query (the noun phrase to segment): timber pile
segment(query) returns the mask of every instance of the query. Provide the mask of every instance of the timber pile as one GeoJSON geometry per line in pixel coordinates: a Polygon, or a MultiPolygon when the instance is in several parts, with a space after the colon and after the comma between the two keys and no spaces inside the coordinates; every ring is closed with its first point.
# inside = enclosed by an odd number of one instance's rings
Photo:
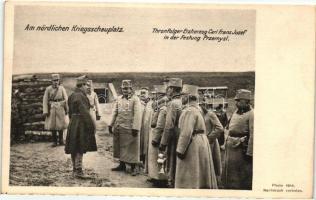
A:
{"type": "MultiPolygon", "coordinates": [[[[47,139],[48,132],[44,130],[44,123],[45,119],[43,116],[42,103],[45,90],[47,86],[51,85],[51,81],[47,79],[39,79],[34,75],[25,75],[21,76],[14,76],[12,83],[12,102],[20,102],[19,103],[18,108],[12,103],[12,112],[11,116],[14,116],[19,119],[19,124],[15,125],[22,125],[23,131],[22,135],[25,135],[25,139],[38,140],[47,139]],[[44,137],[38,137],[42,135],[44,137]]],[[[20,133],[15,133],[13,128],[13,136],[20,133]]]]}

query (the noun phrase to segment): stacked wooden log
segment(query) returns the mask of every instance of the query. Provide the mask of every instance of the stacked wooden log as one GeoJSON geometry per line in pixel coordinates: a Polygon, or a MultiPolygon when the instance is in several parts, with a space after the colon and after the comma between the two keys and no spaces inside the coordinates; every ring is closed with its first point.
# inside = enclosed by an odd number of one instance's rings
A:
{"type": "MultiPolygon", "coordinates": [[[[46,87],[50,85],[51,81],[47,79],[39,79],[33,75],[25,75],[21,76],[17,76],[13,77],[12,86],[12,102],[17,102],[17,98],[19,103],[18,108],[12,103],[12,116],[18,117],[20,122],[23,127],[23,131],[24,131],[23,135],[30,135],[25,138],[29,138],[35,134],[38,139],[38,135],[42,135],[46,137],[48,133],[44,128],[44,123],[45,119],[43,115],[42,105],[43,97],[46,87]]],[[[14,132],[10,134],[22,134],[20,133],[14,133],[14,132]]]]}

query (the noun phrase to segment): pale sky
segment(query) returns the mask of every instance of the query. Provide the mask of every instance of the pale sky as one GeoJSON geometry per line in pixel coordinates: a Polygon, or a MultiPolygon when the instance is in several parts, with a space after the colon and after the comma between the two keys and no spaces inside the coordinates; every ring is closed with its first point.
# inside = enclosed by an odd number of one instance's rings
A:
{"type": "Polygon", "coordinates": [[[205,71],[209,72],[218,71],[255,71],[255,19],[256,14],[254,10],[193,9],[183,8],[132,8],[86,7],[22,6],[16,6],[15,11],[15,21],[13,74],[33,73],[72,72],[166,72],[189,71],[205,71]],[[230,42],[199,41],[171,40],[163,40],[163,35],[153,34],[153,28],[166,28],[206,30],[213,29],[236,30],[248,30],[244,36],[230,36],[230,42]],[[36,26],[53,24],[72,27],[74,25],[95,27],[99,25],[103,27],[119,26],[124,28],[124,33],[89,33],[83,34],[79,32],[51,32],[29,31],[24,30],[27,24],[36,26]]]}

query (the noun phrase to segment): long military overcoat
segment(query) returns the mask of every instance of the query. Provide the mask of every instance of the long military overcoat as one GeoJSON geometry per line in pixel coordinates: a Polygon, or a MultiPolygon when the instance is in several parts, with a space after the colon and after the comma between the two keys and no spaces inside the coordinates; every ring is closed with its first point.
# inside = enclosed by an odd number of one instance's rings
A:
{"type": "Polygon", "coordinates": [[[152,108],[152,101],[148,101],[148,102],[144,104],[144,107],[142,115],[142,122],[140,134],[140,139],[141,155],[147,155],[148,149],[148,140],[149,134],[151,130],[151,122],[153,109],[152,108]]]}
{"type": "Polygon", "coordinates": [[[119,158],[120,161],[128,163],[139,164],[140,162],[140,132],[135,136],[132,135],[132,129],[140,131],[142,119],[141,104],[139,99],[136,95],[132,95],[127,97],[120,96],[115,103],[113,113],[112,119],[110,125],[114,128],[113,133],[113,154],[114,158],[119,158]]]}
{"type": "Polygon", "coordinates": [[[224,134],[224,130],[222,125],[215,113],[212,111],[207,111],[204,117],[206,128],[207,137],[208,137],[212,153],[213,163],[214,163],[215,171],[216,175],[219,176],[222,174],[222,165],[220,147],[218,142],[218,138],[222,136],[224,134]]]}
{"type": "Polygon", "coordinates": [[[246,189],[250,190],[252,187],[252,165],[253,143],[253,131],[254,117],[254,113],[253,109],[243,113],[234,112],[229,123],[228,136],[225,147],[225,155],[224,157],[225,161],[223,173],[223,177],[224,187],[228,189],[246,189]],[[247,136],[247,140],[243,142],[240,142],[240,138],[245,137],[243,136],[247,136]]]}
{"type": "Polygon", "coordinates": [[[156,125],[151,132],[149,136],[148,158],[148,175],[150,178],[158,180],[159,179],[158,174],[159,169],[158,168],[158,164],[157,162],[159,150],[158,151],[158,146],[156,147],[152,145],[152,141],[155,141],[159,146],[161,138],[161,137],[163,133],[165,125],[167,110],[167,106],[163,103],[157,111],[158,115],[156,125]]]}
{"type": "Polygon", "coordinates": [[[90,112],[90,105],[89,100],[84,92],[77,88],[73,92],[68,99],[69,110],[70,122],[68,128],[66,139],[65,152],[67,154],[81,153],[85,153],[89,151],[97,151],[97,148],[95,136],[95,126],[91,117],[90,112]]]}
{"type": "Polygon", "coordinates": [[[197,104],[193,102],[186,106],[183,110],[180,117],[179,122],[180,133],[176,151],[180,154],[185,156],[183,159],[177,158],[176,174],[175,179],[175,188],[188,188],[195,189],[208,188],[213,189],[217,188],[217,182],[212,158],[212,154],[206,132],[205,122],[200,109],[197,104]],[[196,131],[199,134],[195,134],[196,131]]]}
{"type": "Polygon", "coordinates": [[[142,116],[142,123],[140,133],[140,152],[141,156],[144,156],[146,160],[145,161],[145,170],[147,173],[148,169],[148,151],[149,135],[150,135],[152,130],[151,125],[153,109],[152,108],[152,101],[148,101],[145,105],[142,116]]]}
{"type": "Polygon", "coordinates": [[[48,115],[45,120],[45,129],[48,130],[63,130],[67,128],[68,124],[67,124],[66,113],[68,112],[67,99],[68,99],[66,91],[62,85],[60,85],[56,87],[58,88],[51,87],[53,86],[48,86],[45,91],[43,98],[43,114],[47,113],[48,115]]]}
{"type": "Polygon", "coordinates": [[[162,136],[160,144],[161,145],[167,146],[167,171],[169,178],[169,182],[174,183],[176,167],[176,150],[179,133],[178,123],[182,108],[182,101],[180,95],[175,95],[177,96],[172,97],[172,99],[169,103],[167,109],[166,119],[165,126],[162,136]]]}

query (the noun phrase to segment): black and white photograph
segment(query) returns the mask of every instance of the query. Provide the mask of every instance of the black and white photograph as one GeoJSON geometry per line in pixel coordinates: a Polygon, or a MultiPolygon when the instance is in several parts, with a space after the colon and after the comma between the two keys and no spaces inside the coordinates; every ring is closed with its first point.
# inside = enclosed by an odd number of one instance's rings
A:
{"type": "Polygon", "coordinates": [[[252,174],[255,72],[254,59],[255,11],[221,10],[190,10],[190,14],[185,11],[166,10],[163,17],[156,9],[141,11],[136,8],[117,13],[115,8],[106,9],[94,8],[62,8],[64,16],[54,16],[56,8],[47,6],[28,13],[33,7],[17,6],[15,14],[16,24],[12,84],[10,174],[10,185],[25,186],[71,186],[171,188],[206,189],[227,189],[252,190],[252,174]],[[61,21],[68,16],[74,19],[83,14],[87,17],[77,25],[69,26],[61,21]],[[89,20],[102,24],[114,24],[109,29],[116,32],[102,32],[103,27],[92,25],[89,20]],[[150,17],[141,29],[134,22],[143,15],[150,17]],[[129,22],[116,27],[115,19],[130,16],[129,22]],[[173,15],[183,19],[183,24],[173,27],[173,15]],[[86,31],[81,33],[64,31],[68,29],[86,31]],[[128,42],[122,41],[123,37],[129,37],[128,42]],[[87,37],[94,37],[87,43],[87,37]],[[182,51],[175,50],[182,45],[182,51]],[[169,17],[168,21],[160,18],[169,17]]]}
{"type": "Polygon", "coordinates": [[[113,187],[152,187],[234,189],[251,189],[252,173],[253,108],[252,100],[255,72],[197,73],[133,73],[59,74],[13,75],[12,95],[11,142],[10,184],[29,186],[86,186],[113,187]]]}
{"type": "MultiPolygon", "coordinates": [[[[152,5],[132,6],[112,4],[22,3],[11,6],[13,24],[9,27],[15,32],[12,38],[11,68],[7,68],[10,97],[7,102],[10,119],[7,144],[9,149],[8,168],[8,187],[24,189],[41,188],[70,188],[92,188],[106,193],[109,188],[128,188],[131,195],[136,188],[168,191],[183,189],[201,191],[208,195],[215,191],[231,192],[254,191],[267,192],[289,186],[292,182],[271,182],[262,184],[263,190],[254,184],[273,168],[261,168],[263,160],[274,154],[263,148],[265,144],[276,147],[271,136],[266,140],[265,133],[261,127],[272,128],[264,116],[268,111],[265,98],[275,98],[263,95],[275,78],[271,75],[263,77],[262,65],[257,72],[257,53],[257,45],[263,46],[263,42],[256,40],[257,35],[262,36],[262,31],[257,31],[258,10],[254,7],[212,7],[177,5],[152,5]],[[261,130],[257,134],[257,123],[261,130]]],[[[292,190],[303,192],[300,186],[293,184],[292,190]]],[[[277,88],[280,93],[288,91],[284,88],[277,88]]],[[[271,118],[280,116],[277,110],[271,118]]],[[[123,190],[114,194],[125,195],[123,190]]],[[[273,135],[281,135],[276,130],[273,135]]]]}

